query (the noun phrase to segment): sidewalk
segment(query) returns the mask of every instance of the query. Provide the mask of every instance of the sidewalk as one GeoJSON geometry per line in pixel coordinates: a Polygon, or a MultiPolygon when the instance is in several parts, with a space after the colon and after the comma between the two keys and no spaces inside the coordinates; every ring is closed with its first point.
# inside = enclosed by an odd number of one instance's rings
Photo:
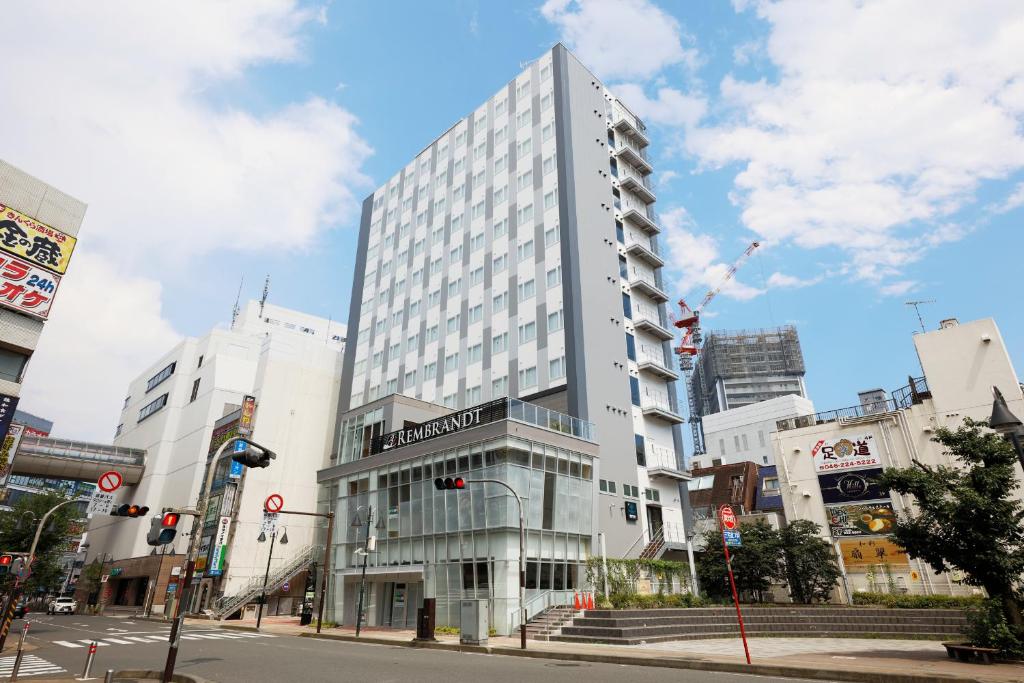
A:
{"type": "MultiPolygon", "coordinates": [[[[940,642],[921,640],[806,638],[749,638],[752,666],[745,663],[742,642],[737,638],[671,642],[634,646],[528,641],[526,652],[521,650],[519,638],[495,637],[484,647],[458,645],[458,636],[439,635],[436,643],[413,643],[414,631],[364,628],[359,641],[374,644],[400,645],[517,656],[715,671],[869,683],[923,683],[935,681],[977,681],[981,683],[1024,683],[1024,665],[1010,664],[981,665],[960,663],[948,658],[940,642]]],[[[263,620],[261,631],[316,638],[315,627],[300,627],[296,618],[275,617],[263,620]]],[[[323,628],[320,638],[356,641],[353,627],[323,628]]],[[[223,628],[255,629],[255,621],[234,621],[221,623],[223,628]]]]}

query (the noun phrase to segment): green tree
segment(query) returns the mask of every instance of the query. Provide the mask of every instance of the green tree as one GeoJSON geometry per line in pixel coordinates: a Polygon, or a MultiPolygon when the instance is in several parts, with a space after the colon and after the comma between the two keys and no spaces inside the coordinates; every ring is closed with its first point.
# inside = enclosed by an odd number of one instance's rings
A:
{"type": "Polygon", "coordinates": [[[780,531],[780,539],[785,561],[785,572],[790,591],[791,598],[796,602],[807,604],[817,601],[827,601],[841,576],[831,545],[820,537],[820,526],[809,520],[794,520],[780,531]]]}
{"type": "Polygon", "coordinates": [[[1009,625],[1019,639],[1024,633],[1024,623],[1017,583],[1024,570],[1024,507],[1014,494],[1017,487],[1015,476],[1018,463],[1011,445],[998,435],[988,430],[985,422],[964,419],[964,424],[954,431],[947,428],[937,429],[933,440],[946,447],[946,452],[958,460],[963,467],[929,466],[919,463],[913,468],[885,470],[880,480],[882,487],[914,497],[919,512],[901,515],[894,528],[893,539],[913,557],[921,558],[941,573],[956,569],[964,572],[966,584],[983,587],[991,598],[998,601],[1009,625]]]}
{"type": "MultiPolygon", "coordinates": [[[[763,601],[773,582],[784,579],[783,552],[779,533],[762,520],[758,520],[755,524],[745,523],[739,525],[742,539],[742,547],[730,548],[731,560],[737,591],[758,601],[763,601]]],[[[710,530],[705,533],[705,550],[697,561],[697,570],[702,590],[712,597],[731,598],[731,590],[724,558],[721,533],[716,530],[710,530]]]]}
{"type": "MultiPolygon", "coordinates": [[[[32,594],[40,587],[52,591],[60,590],[65,577],[60,560],[63,553],[63,546],[69,532],[69,525],[79,517],[78,505],[67,505],[57,510],[48,520],[40,537],[36,552],[36,559],[32,567],[32,576],[25,584],[26,593],[32,594]]],[[[47,492],[19,498],[11,511],[0,513],[0,551],[26,553],[30,550],[38,523],[49,510],[66,499],[61,494],[47,492]]],[[[6,587],[12,583],[11,576],[5,575],[4,580],[6,587]]]]}

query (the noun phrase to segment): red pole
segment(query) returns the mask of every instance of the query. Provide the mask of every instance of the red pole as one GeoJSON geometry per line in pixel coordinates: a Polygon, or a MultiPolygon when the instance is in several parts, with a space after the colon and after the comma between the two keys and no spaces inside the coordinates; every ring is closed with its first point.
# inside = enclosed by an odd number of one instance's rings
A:
{"type": "Polygon", "coordinates": [[[724,527],[722,524],[722,511],[726,506],[723,505],[719,511],[719,522],[723,545],[724,554],[733,597],[737,615],[739,626],[747,663],[751,664],[749,649],[745,633],[745,629],[733,573],[731,566],[731,561],[724,534],[724,527]]]}

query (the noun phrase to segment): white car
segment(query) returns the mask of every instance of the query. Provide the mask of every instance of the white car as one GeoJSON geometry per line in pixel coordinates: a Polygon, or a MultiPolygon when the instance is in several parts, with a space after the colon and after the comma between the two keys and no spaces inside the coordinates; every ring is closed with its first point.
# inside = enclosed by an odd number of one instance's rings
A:
{"type": "Polygon", "coordinates": [[[59,597],[49,603],[47,611],[48,614],[74,614],[77,604],[73,598],[69,597],[59,597]]]}

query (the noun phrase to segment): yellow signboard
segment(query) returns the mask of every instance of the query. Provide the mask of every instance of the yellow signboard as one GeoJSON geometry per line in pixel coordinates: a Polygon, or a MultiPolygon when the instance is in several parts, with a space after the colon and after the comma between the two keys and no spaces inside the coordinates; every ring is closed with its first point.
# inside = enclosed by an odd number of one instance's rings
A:
{"type": "Polygon", "coordinates": [[[865,537],[855,540],[843,540],[839,541],[844,564],[848,571],[867,571],[871,566],[881,564],[893,566],[909,567],[910,559],[905,550],[887,538],[879,537],[865,537]]]}
{"type": "Polygon", "coordinates": [[[66,272],[77,239],[0,203],[0,249],[25,259],[31,263],[61,274],[66,272]]]}

